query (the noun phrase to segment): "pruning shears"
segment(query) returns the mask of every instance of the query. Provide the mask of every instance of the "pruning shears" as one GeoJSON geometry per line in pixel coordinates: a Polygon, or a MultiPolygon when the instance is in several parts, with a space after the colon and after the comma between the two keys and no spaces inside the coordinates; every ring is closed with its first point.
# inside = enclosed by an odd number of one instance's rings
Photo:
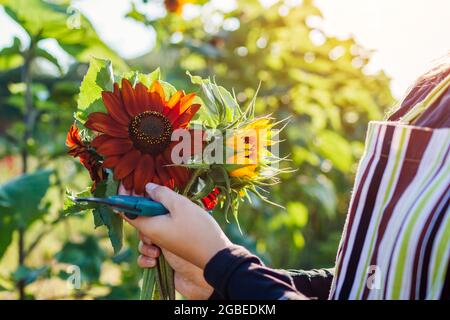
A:
{"type": "Polygon", "coordinates": [[[109,206],[115,211],[122,212],[130,219],[134,219],[140,216],[153,217],[167,214],[170,212],[160,203],[147,198],[141,197],[130,196],[122,195],[115,195],[104,198],[89,197],[73,198],[73,202],[74,201],[78,203],[87,202],[96,203],[109,206]]]}

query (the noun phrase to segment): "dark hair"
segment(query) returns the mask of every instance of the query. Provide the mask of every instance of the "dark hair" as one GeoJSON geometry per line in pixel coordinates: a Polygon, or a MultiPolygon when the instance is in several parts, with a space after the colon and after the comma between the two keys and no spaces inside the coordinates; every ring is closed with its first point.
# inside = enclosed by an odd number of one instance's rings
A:
{"type": "Polygon", "coordinates": [[[408,90],[406,94],[399,104],[398,104],[389,112],[387,117],[388,121],[397,121],[401,118],[415,105],[424,99],[433,88],[450,74],[450,53],[449,53],[436,61],[434,66],[431,70],[420,76],[408,90]]]}

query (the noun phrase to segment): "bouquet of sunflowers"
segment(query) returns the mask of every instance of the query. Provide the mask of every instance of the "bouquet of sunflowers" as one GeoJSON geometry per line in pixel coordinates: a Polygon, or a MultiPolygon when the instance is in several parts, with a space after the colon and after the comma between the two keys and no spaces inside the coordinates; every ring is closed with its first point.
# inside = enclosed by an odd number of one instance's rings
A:
{"type": "MultiPolygon", "coordinates": [[[[166,186],[182,194],[210,211],[217,206],[226,217],[233,216],[237,222],[239,203],[252,193],[264,201],[271,203],[263,193],[265,187],[277,183],[279,174],[289,169],[279,169],[278,164],[283,159],[278,156],[277,134],[283,121],[275,122],[270,116],[254,117],[256,95],[245,109],[241,108],[233,94],[209,79],[187,74],[193,85],[198,86],[199,95],[178,90],[169,83],[161,80],[159,68],[148,75],[133,71],[120,75],[114,74],[110,60],[93,59],[81,85],[75,121],[68,133],[66,143],[70,155],[77,158],[88,171],[93,182],[87,189],[78,194],[68,193],[65,204],[65,212],[70,215],[88,211],[93,213],[95,227],[106,226],[115,254],[122,249],[123,219],[106,205],[74,202],[72,197],[89,196],[104,198],[121,192],[136,196],[145,196],[145,185],[150,182],[166,186]]],[[[175,299],[173,272],[162,255],[155,268],[144,270],[141,299],[175,299]]]]}

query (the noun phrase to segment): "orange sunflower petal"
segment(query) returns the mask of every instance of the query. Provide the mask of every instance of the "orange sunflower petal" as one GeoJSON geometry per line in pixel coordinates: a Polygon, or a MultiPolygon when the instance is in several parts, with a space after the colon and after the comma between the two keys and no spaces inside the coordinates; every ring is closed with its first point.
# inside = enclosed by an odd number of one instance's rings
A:
{"type": "Polygon", "coordinates": [[[148,182],[151,182],[155,174],[155,170],[154,161],[153,157],[147,154],[141,157],[137,166],[134,172],[134,189],[137,194],[144,194],[145,186],[148,182]]]}
{"type": "Polygon", "coordinates": [[[180,99],[184,97],[184,92],[182,91],[176,91],[171,97],[167,103],[167,105],[169,108],[173,108],[180,100],[180,99]]]}
{"type": "Polygon", "coordinates": [[[114,93],[105,91],[103,92],[102,93],[102,99],[107,110],[111,117],[119,123],[125,126],[127,126],[130,120],[128,115],[125,110],[121,100],[114,93]]]}
{"type": "Polygon", "coordinates": [[[158,94],[161,98],[162,101],[165,101],[165,94],[164,90],[159,81],[155,80],[152,84],[149,91],[152,93],[154,92],[158,94]]]}
{"type": "Polygon", "coordinates": [[[140,113],[140,111],[135,95],[135,91],[132,86],[130,82],[127,79],[123,78],[122,81],[122,90],[121,90],[123,102],[127,111],[130,116],[135,116],[140,113]]]}
{"type": "Polygon", "coordinates": [[[201,106],[200,104],[196,104],[192,105],[190,109],[189,109],[177,118],[172,124],[174,129],[179,128],[184,128],[188,125],[192,118],[194,116],[201,106]]]}
{"type": "Polygon", "coordinates": [[[66,143],[65,141],[66,146],[70,148],[78,146],[82,145],[81,144],[81,139],[80,137],[78,128],[74,125],[73,124],[70,128],[68,133],[66,137],[66,143]]]}
{"type": "Polygon", "coordinates": [[[133,146],[132,142],[128,139],[109,138],[96,148],[97,152],[102,155],[104,156],[108,156],[119,155],[126,153],[131,150],[133,146]]]}
{"type": "Polygon", "coordinates": [[[85,124],[85,127],[95,131],[108,134],[108,135],[120,138],[124,138],[128,137],[128,132],[126,127],[120,124],[107,114],[99,112],[94,112],[88,115],[88,119],[85,124]]]}
{"type": "Polygon", "coordinates": [[[180,109],[181,113],[184,113],[192,104],[196,96],[196,94],[195,93],[191,93],[181,98],[180,103],[180,109]]]}
{"type": "Polygon", "coordinates": [[[133,149],[132,151],[126,154],[122,157],[117,165],[114,169],[114,177],[116,180],[120,180],[124,178],[130,174],[134,171],[138,163],[141,156],[141,152],[136,149],[133,149]]]}
{"type": "Polygon", "coordinates": [[[179,102],[174,107],[170,109],[169,113],[167,115],[168,118],[171,123],[174,123],[177,118],[184,113],[189,110],[195,97],[195,93],[191,93],[182,97],[179,102]]]}

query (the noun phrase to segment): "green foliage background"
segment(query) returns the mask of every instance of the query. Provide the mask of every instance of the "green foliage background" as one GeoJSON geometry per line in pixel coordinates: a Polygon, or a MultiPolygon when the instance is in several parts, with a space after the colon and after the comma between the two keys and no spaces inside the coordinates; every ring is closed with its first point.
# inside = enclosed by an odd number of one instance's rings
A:
{"type": "MultiPolygon", "coordinates": [[[[321,13],[311,0],[307,0],[293,7],[280,1],[268,9],[262,7],[257,0],[239,1],[237,10],[225,13],[218,10],[205,16],[186,21],[180,16],[171,13],[155,20],[132,6],[126,18],[135,20],[156,32],[157,38],[154,50],[143,56],[126,62],[104,43],[86,18],[70,9],[70,1],[0,0],[0,5],[28,34],[30,43],[24,44],[17,37],[11,46],[0,49],[0,298],[50,298],[134,299],[138,297],[138,283],[141,273],[136,264],[137,239],[133,230],[126,229],[126,248],[114,257],[104,229],[93,230],[92,216],[83,215],[67,218],[62,214],[65,189],[82,190],[89,182],[88,174],[78,163],[66,155],[64,143],[66,133],[73,119],[80,82],[87,69],[86,64],[91,56],[113,60],[114,69],[148,72],[160,66],[164,78],[179,88],[194,90],[185,74],[186,70],[203,77],[214,76],[221,85],[234,90],[240,103],[246,105],[261,81],[261,88],[257,102],[257,113],[271,113],[280,119],[290,116],[291,120],[283,134],[282,153],[293,158],[289,166],[297,169],[296,173],[283,176],[281,184],[269,190],[271,199],[285,206],[286,210],[264,205],[256,200],[240,208],[241,226],[245,233],[241,235],[234,224],[226,224],[218,211],[215,215],[231,238],[257,253],[269,264],[278,268],[305,268],[333,266],[358,161],[363,152],[365,132],[369,120],[382,119],[384,110],[394,103],[389,87],[389,80],[384,73],[368,75],[363,71],[370,58],[370,52],[351,39],[340,40],[326,35],[314,25],[314,19],[321,19],[321,13]],[[67,69],[49,52],[42,48],[41,42],[53,38],[74,60],[67,69]],[[79,265],[83,281],[79,289],[68,288],[65,280],[73,274],[70,265],[79,265]],[[67,23],[76,17],[79,24],[75,29],[67,23]]],[[[198,1],[198,6],[209,6],[208,1],[198,1]]]]}

